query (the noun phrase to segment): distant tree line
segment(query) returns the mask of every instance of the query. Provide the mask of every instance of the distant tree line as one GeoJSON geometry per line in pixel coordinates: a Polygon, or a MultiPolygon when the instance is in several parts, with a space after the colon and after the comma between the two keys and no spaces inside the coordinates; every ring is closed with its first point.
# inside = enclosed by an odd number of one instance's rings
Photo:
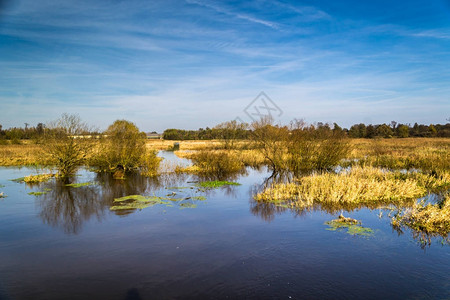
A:
{"type": "MultiPolygon", "coordinates": [[[[342,128],[334,122],[333,126],[320,122],[314,125],[314,129],[322,131],[327,131],[341,132],[352,138],[387,138],[396,137],[400,138],[413,137],[450,137],[450,123],[444,124],[435,124],[425,125],[416,123],[413,125],[407,124],[403,124],[393,121],[389,124],[366,125],[362,123],[351,126],[350,129],[342,128]]],[[[225,139],[230,136],[234,139],[249,139],[252,131],[248,125],[242,123],[239,128],[235,121],[221,123],[213,128],[206,127],[206,129],[201,128],[197,130],[167,129],[163,134],[163,138],[167,140],[198,140],[225,139]]]]}
{"type": "MultiPolygon", "coordinates": [[[[407,124],[403,124],[393,121],[389,124],[385,124],[367,125],[362,123],[351,126],[350,129],[342,128],[336,123],[332,125],[320,122],[313,126],[316,130],[327,131],[341,132],[352,138],[387,138],[396,137],[400,138],[413,137],[450,137],[450,123],[444,124],[435,124],[425,125],[416,123],[413,125],[407,124]]],[[[212,128],[207,127],[196,130],[170,129],[166,129],[163,134],[163,138],[167,140],[209,140],[213,139],[232,140],[242,140],[251,138],[251,127],[247,124],[239,123],[235,121],[228,121],[220,124],[212,128]]],[[[19,144],[21,140],[34,140],[38,141],[44,134],[48,134],[53,128],[47,128],[43,123],[39,123],[35,126],[30,126],[26,122],[24,127],[15,127],[4,130],[0,123],[0,143],[15,143],[19,144]]],[[[97,131],[85,131],[81,135],[98,135],[102,133],[97,131]]]]}
{"type": "Polygon", "coordinates": [[[412,126],[408,124],[400,124],[392,120],[391,124],[365,125],[364,123],[352,125],[348,131],[348,136],[354,138],[373,138],[380,137],[384,138],[397,137],[401,138],[412,137],[450,137],[450,123],[442,125],[440,124],[435,124],[425,125],[416,123],[412,126]]]}
{"type": "MultiPolygon", "coordinates": [[[[3,127],[0,123],[0,144],[4,143],[8,140],[13,144],[20,144],[20,140],[32,140],[39,141],[45,134],[50,134],[56,129],[52,128],[48,128],[44,123],[39,123],[35,126],[30,127],[28,123],[25,123],[25,127],[14,127],[7,129],[3,129],[3,127]]],[[[96,135],[100,134],[99,132],[86,130],[82,132],[81,131],[81,135],[96,135]]]]}

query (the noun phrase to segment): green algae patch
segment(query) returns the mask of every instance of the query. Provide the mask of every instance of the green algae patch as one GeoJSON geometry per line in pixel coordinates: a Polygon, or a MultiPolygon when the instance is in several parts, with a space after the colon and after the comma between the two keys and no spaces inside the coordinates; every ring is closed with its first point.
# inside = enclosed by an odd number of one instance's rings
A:
{"type": "Polygon", "coordinates": [[[127,210],[142,209],[156,205],[163,205],[167,207],[172,207],[177,206],[182,209],[185,208],[194,208],[198,206],[193,201],[203,201],[207,198],[203,196],[189,197],[176,198],[170,197],[146,196],[140,195],[130,195],[125,197],[115,198],[114,201],[114,205],[109,208],[113,211],[122,210],[127,210]]]}
{"type": "Polygon", "coordinates": [[[0,188],[4,188],[5,186],[1,184],[0,183],[0,188]]]}
{"type": "Polygon", "coordinates": [[[68,187],[79,188],[81,187],[94,185],[97,183],[93,182],[85,182],[83,183],[78,183],[66,184],[64,185],[68,187]]]}
{"type": "Polygon", "coordinates": [[[326,222],[324,224],[330,226],[326,230],[335,231],[344,231],[348,234],[354,236],[363,236],[368,237],[373,235],[373,230],[369,228],[362,226],[360,221],[340,215],[337,219],[326,222]]]}
{"type": "Polygon", "coordinates": [[[111,206],[110,210],[114,211],[115,210],[125,210],[138,209],[142,209],[159,204],[162,205],[170,205],[170,202],[166,201],[165,202],[165,198],[154,196],[132,195],[114,199],[115,205],[111,206]]]}
{"type": "Polygon", "coordinates": [[[28,195],[31,195],[38,196],[46,194],[50,191],[52,190],[47,188],[42,191],[34,192],[29,192],[28,195]]]}
{"type": "Polygon", "coordinates": [[[200,182],[197,186],[205,188],[218,188],[227,185],[231,185],[238,186],[242,184],[236,182],[222,181],[203,181],[205,182],[200,182]]]}

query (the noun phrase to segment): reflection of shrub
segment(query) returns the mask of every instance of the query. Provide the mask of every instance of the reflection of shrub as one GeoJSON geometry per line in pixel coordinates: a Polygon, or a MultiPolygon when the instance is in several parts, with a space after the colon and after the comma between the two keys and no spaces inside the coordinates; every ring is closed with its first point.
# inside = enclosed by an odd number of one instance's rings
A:
{"type": "Polygon", "coordinates": [[[106,137],[100,141],[97,154],[93,158],[90,163],[93,166],[98,167],[100,171],[115,172],[118,174],[121,172],[140,171],[147,175],[152,175],[156,174],[159,164],[160,158],[156,157],[156,152],[147,152],[146,145],[146,136],[131,122],[124,120],[118,120],[111,124],[105,133],[106,137]]]}

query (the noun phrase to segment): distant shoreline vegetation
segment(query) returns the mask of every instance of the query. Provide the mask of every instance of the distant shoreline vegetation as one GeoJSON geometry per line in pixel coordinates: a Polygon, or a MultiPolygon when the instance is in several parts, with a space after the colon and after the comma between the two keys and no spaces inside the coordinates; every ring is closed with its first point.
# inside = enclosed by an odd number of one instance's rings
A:
{"type": "MultiPolygon", "coordinates": [[[[310,125],[317,130],[327,130],[341,132],[351,138],[391,138],[395,137],[399,138],[416,137],[450,137],[450,123],[442,124],[431,124],[427,125],[415,123],[413,125],[409,124],[403,124],[393,121],[389,124],[371,124],[367,125],[363,123],[352,125],[349,129],[340,127],[336,122],[332,125],[320,122],[310,125]]],[[[207,127],[194,130],[174,129],[176,128],[167,129],[161,134],[156,133],[155,131],[146,133],[148,139],[183,140],[212,140],[216,139],[239,140],[251,139],[251,131],[248,125],[232,121],[219,124],[212,128],[207,127]]],[[[24,127],[16,127],[4,129],[0,123],[0,144],[20,144],[22,140],[32,140],[38,142],[48,128],[43,123],[39,123],[35,126],[30,126],[26,122],[24,127]]],[[[103,133],[96,130],[83,132],[80,136],[84,136],[92,138],[99,138],[103,136],[103,133]]]]}
{"type": "MultiPolygon", "coordinates": [[[[389,124],[385,124],[367,125],[362,123],[353,125],[349,129],[340,127],[336,122],[332,125],[320,122],[313,125],[316,130],[327,130],[341,132],[345,133],[348,137],[355,138],[389,138],[396,137],[400,138],[413,137],[450,137],[450,123],[444,124],[434,124],[426,125],[415,123],[414,125],[406,124],[401,124],[393,121],[389,124]]],[[[218,125],[212,128],[207,127],[196,130],[170,129],[166,129],[163,134],[164,140],[204,140],[221,139],[225,136],[233,135],[233,138],[242,140],[249,139],[251,134],[251,130],[243,128],[233,129],[224,125],[231,122],[227,122],[218,125]]]]}

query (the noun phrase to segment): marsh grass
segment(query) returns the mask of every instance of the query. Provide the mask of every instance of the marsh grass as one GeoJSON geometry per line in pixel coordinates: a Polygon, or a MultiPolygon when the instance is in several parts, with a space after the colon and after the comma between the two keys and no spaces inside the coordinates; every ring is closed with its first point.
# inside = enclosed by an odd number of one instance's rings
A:
{"type": "Polygon", "coordinates": [[[50,164],[50,158],[44,154],[43,150],[39,145],[31,144],[25,144],[21,145],[0,145],[0,166],[22,166],[41,165],[45,165],[50,164]]]}
{"type": "Polygon", "coordinates": [[[275,184],[271,187],[256,195],[255,199],[259,201],[267,201],[285,205],[291,208],[299,208],[310,207],[315,204],[340,206],[341,205],[380,204],[401,204],[405,202],[411,201],[425,195],[427,190],[421,183],[414,179],[399,177],[395,174],[381,169],[370,167],[355,167],[350,170],[338,174],[332,173],[324,173],[307,176],[301,178],[297,181],[292,183],[287,183],[275,184]]]}
{"type": "Polygon", "coordinates": [[[406,209],[391,220],[393,226],[399,228],[406,226],[418,232],[424,232],[431,235],[439,235],[445,238],[447,238],[450,231],[450,193],[447,192],[442,201],[436,204],[426,204],[422,202],[416,204],[411,208],[406,209]]]}
{"type": "Polygon", "coordinates": [[[30,184],[44,182],[46,182],[55,177],[56,177],[56,174],[39,174],[35,175],[31,175],[23,177],[23,182],[30,184]]]}
{"type": "Polygon", "coordinates": [[[351,141],[352,153],[347,157],[351,160],[347,164],[371,165],[377,167],[383,167],[393,169],[420,169],[425,172],[435,172],[441,170],[450,170],[450,139],[442,138],[409,138],[405,139],[383,139],[367,140],[355,139],[351,141]]]}

